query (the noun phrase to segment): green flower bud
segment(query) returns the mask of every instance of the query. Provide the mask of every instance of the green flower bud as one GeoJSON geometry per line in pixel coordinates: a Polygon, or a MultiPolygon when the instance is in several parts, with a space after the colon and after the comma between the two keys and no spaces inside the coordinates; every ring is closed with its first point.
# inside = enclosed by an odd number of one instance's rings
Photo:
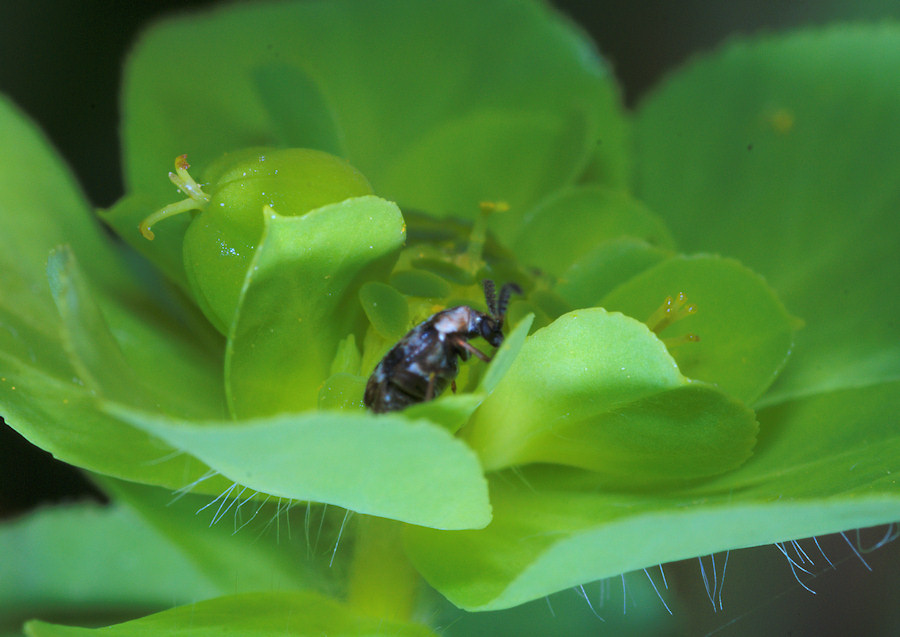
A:
{"type": "Polygon", "coordinates": [[[202,188],[187,172],[186,155],[175,159],[176,172],[169,174],[171,180],[189,198],[168,206],[147,217],[140,225],[141,233],[149,240],[154,239],[150,226],[166,217],[192,210],[200,210],[184,235],[183,252],[185,272],[193,295],[206,316],[222,333],[227,333],[239,301],[244,279],[264,229],[264,209],[268,206],[283,216],[299,216],[325,205],[373,193],[366,177],[342,159],[321,151],[310,149],[267,149],[253,148],[225,154],[211,165],[205,173],[205,184],[202,188]]]}

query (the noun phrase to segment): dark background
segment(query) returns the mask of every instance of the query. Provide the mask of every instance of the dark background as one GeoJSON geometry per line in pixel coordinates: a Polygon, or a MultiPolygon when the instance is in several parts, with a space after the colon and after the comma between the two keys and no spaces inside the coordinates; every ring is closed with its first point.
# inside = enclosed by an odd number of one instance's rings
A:
{"type": "MultiPolygon", "coordinates": [[[[117,119],[117,92],[122,59],[135,35],[154,17],[213,4],[207,1],[105,2],[77,0],[35,0],[31,2],[0,2],[0,89],[37,122],[73,168],[89,199],[99,206],[110,206],[122,193],[118,159],[117,119]]],[[[666,567],[672,591],[684,601],[668,634],[767,635],[900,635],[900,543],[893,543],[865,556],[874,570],[870,574],[852,554],[842,537],[838,536],[821,540],[830,558],[839,563],[837,570],[814,569],[818,576],[807,583],[818,592],[812,596],[792,579],[788,565],[772,546],[733,554],[729,563],[724,612],[712,613],[695,560],[666,567]]],[[[671,68],[735,35],[824,23],[836,19],[878,19],[889,15],[900,16],[900,2],[883,0],[796,0],[774,1],[747,0],[719,1],[682,0],[633,2],[557,0],[553,3],[589,32],[604,55],[611,61],[630,107],[671,68]]],[[[98,495],[77,472],[27,443],[4,424],[0,424],[0,518],[10,518],[42,503],[98,495]]],[[[874,531],[867,533],[870,546],[882,533],[874,531]]],[[[596,634],[604,634],[603,625],[597,623],[596,634]]]]}

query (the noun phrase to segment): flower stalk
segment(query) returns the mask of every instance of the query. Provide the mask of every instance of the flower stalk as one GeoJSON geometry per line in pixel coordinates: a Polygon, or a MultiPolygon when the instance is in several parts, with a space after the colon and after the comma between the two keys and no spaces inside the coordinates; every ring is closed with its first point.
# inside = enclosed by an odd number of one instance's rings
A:
{"type": "Polygon", "coordinates": [[[401,526],[395,522],[363,514],[357,524],[356,542],[349,583],[348,602],[360,613],[389,620],[410,620],[415,603],[420,577],[411,564],[403,548],[400,534],[401,526]]]}

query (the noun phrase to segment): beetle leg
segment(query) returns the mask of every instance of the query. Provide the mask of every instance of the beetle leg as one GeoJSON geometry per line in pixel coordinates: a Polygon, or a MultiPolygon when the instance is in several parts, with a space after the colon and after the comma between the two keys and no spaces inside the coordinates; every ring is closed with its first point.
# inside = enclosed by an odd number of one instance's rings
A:
{"type": "Polygon", "coordinates": [[[434,398],[434,390],[435,384],[434,382],[435,378],[435,374],[433,371],[429,376],[428,385],[426,391],[424,400],[425,402],[430,401],[434,398]]]}
{"type": "Polygon", "coordinates": [[[456,393],[457,389],[455,379],[453,380],[451,380],[451,389],[454,394],[456,393]]]}
{"type": "Polygon", "coordinates": [[[456,345],[470,352],[480,359],[485,362],[490,362],[491,358],[473,346],[465,340],[459,338],[454,341],[456,345]]]}

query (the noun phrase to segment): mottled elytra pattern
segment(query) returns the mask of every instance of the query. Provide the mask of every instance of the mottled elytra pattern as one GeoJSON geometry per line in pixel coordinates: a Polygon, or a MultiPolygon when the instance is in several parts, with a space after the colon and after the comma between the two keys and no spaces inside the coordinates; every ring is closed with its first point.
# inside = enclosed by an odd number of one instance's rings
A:
{"type": "Polygon", "coordinates": [[[487,362],[491,358],[467,342],[473,338],[482,337],[493,347],[499,347],[503,340],[502,328],[509,299],[513,293],[522,293],[521,288],[513,282],[504,285],[497,299],[493,281],[485,280],[483,286],[489,314],[478,311],[469,306],[456,306],[436,313],[415,327],[390,350],[375,368],[367,384],[364,395],[364,404],[374,412],[381,413],[399,410],[412,404],[429,401],[439,395],[450,385],[455,389],[454,381],[458,373],[458,358],[466,362],[471,354],[487,362]]]}

